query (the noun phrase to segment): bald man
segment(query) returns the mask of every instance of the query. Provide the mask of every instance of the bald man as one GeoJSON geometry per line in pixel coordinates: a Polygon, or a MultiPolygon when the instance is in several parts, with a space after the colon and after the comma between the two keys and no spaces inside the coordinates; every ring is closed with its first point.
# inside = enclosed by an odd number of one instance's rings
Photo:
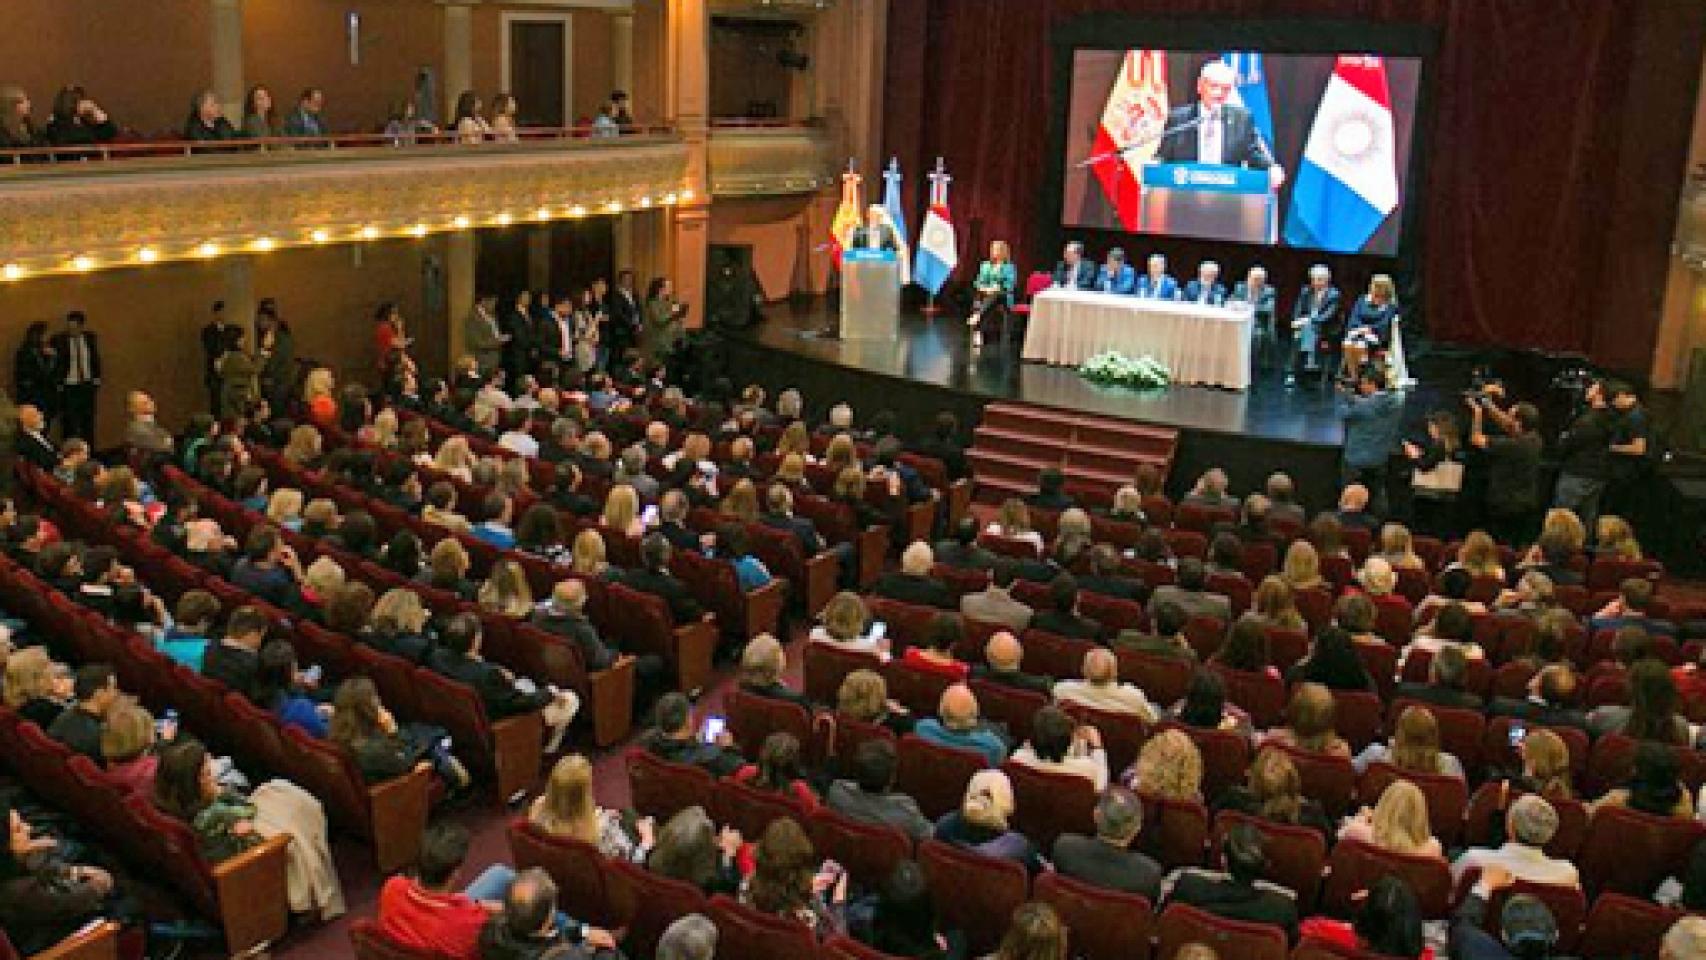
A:
{"type": "Polygon", "coordinates": [[[1050,692],[1053,686],[1052,678],[1024,673],[1021,668],[1024,652],[1019,640],[1012,632],[1003,630],[993,635],[986,645],[985,652],[986,664],[974,666],[972,673],[974,677],[1013,688],[1046,694],[1050,692]]]}
{"type": "Polygon", "coordinates": [[[16,454],[42,470],[51,472],[58,466],[60,455],[57,447],[46,433],[46,418],[40,408],[31,404],[22,404],[17,409],[18,432],[16,443],[16,454]]]}
{"type": "Polygon", "coordinates": [[[1214,58],[1201,68],[1197,84],[1197,101],[1169,111],[1165,134],[1157,150],[1157,160],[1169,163],[1195,163],[1236,166],[1269,171],[1275,189],[1283,182],[1283,171],[1275,164],[1268,145],[1264,143],[1248,109],[1231,101],[1238,80],[1232,68],[1222,61],[1214,58]]]}
{"type": "Polygon", "coordinates": [[[125,444],[133,450],[148,454],[169,455],[173,452],[174,444],[171,434],[156,422],[156,406],[152,397],[144,391],[132,391],[127,398],[127,408],[129,419],[125,434],[125,444]]]}
{"type": "Polygon", "coordinates": [[[923,720],[916,725],[914,734],[935,745],[975,752],[982,755],[988,765],[994,767],[999,766],[1007,757],[1009,746],[1003,737],[980,720],[978,702],[969,687],[964,684],[954,684],[946,689],[940,698],[937,717],[923,720]]]}
{"type": "Polygon", "coordinates": [[[1149,723],[1157,719],[1157,712],[1141,689],[1133,685],[1119,682],[1117,657],[1111,650],[1099,647],[1086,653],[1082,667],[1083,679],[1068,679],[1056,683],[1052,691],[1055,701],[1064,704],[1075,704],[1102,711],[1135,717],[1149,723]]]}
{"type": "Polygon", "coordinates": [[[579,649],[587,670],[593,672],[605,670],[616,662],[618,654],[602,641],[597,630],[583,611],[588,598],[585,584],[578,579],[566,579],[556,584],[549,599],[537,607],[530,618],[531,625],[541,630],[572,641],[579,649]]]}

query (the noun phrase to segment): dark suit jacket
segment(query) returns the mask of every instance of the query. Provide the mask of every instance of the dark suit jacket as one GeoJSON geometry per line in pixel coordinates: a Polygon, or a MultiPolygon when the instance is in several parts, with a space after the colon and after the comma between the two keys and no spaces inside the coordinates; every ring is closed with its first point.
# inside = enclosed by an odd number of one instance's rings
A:
{"type": "Polygon", "coordinates": [[[219,681],[231,690],[253,700],[257,691],[258,657],[257,652],[217,641],[209,643],[205,651],[201,672],[203,676],[219,681]]]}
{"type": "Polygon", "coordinates": [[[1127,577],[1085,575],[1079,577],[1077,582],[1081,592],[1089,592],[1118,599],[1142,602],[1145,597],[1145,587],[1142,582],[1127,577]]]}
{"type": "MultiPolygon", "coordinates": [[[[57,360],[55,375],[56,382],[63,384],[69,372],[69,334],[65,332],[53,334],[49,341],[57,352],[56,356],[57,360]]],[[[103,375],[97,337],[94,333],[84,330],[84,337],[87,342],[88,364],[88,374],[91,381],[99,381],[103,375]]]]}
{"type": "Polygon", "coordinates": [[[1031,621],[1031,628],[1069,638],[1086,639],[1096,639],[1100,633],[1100,625],[1095,621],[1079,616],[1054,610],[1038,611],[1031,621]]]}
{"type": "Polygon", "coordinates": [[[1163,871],[1155,861],[1139,852],[1117,848],[1094,837],[1075,834],[1061,834],[1054,843],[1052,860],[1057,871],[1066,876],[1106,889],[1145,896],[1153,905],[1158,898],[1163,871]]]}
{"type": "Polygon", "coordinates": [[[931,578],[909,575],[894,570],[880,576],[873,585],[870,592],[876,596],[922,606],[930,606],[948,610],[958,610],[957,600],[949,589],[943,584],[931,578]]]}
{"type": "Polygon", "coordinates": [[[679,522],[666,521],[659,524],[657,531],[663,535],[676,550],[698,551],[701,547],[699,534],[679,522]]]}
{"type": "Polygon", "coordinates": [[[624,572],[619,579],[621,583],[633,589],[659,597],[666,601],[673,621],[679,626],[699,619],[704,611],[679,579],[667,574],[639,569],[624,572]]]}
{"type": "Polygon", "coordinates": [[[1081,259],[1075,267],[1070,267],[1063,261],[1058,263],[1052,274],[1052,282],[1056,286],[1072,289],[1089,290],[1095,287],[1097,275],[1097,265],[1081,259]]]}
{"type": "Polygon", "coordinates": [[[638,293],[625,294],[620,290],[613,287],[608,294],[605,303],[606,313],[609,319],[606,326],[607,339],[619,345],[625,346],[633,343],[640,325],[640,306],[638,293]]]}
{"type": "Polygon", "coordinates": [[[1489,712],[1496,716],[1507,716],[1523,720],[1536,725],[1548,727],[1571,727],[1587,731],[1588,724],[1585,712],[1569,708],[1556,707],[1526,699],[1495,697],[1488,705],[1489,712]]]}
{"type": "Polygon", "coordinates": [[[1227,298],[1227,290],[1224,284],[1216,281],[1209,290],[1205,301],[1201,280],[1193,279],[1185,285],[1183,296],[1185,302],[1194,303],[1205,302],[1209,305],[1220,306],[1225,305],[1227,298]]]}
{"type": "Polygon", "coordinates": [[[1186,903],[1223,918],[1273,925],[1285,929],[1288,939],[1295,941],[1298,927],[1298,913],[1295,900],[1279,892],[1236,882],[1227,877],[1193,869],[1183,872],[1173,890],[1171,901],[1186,903]]]}
{"type": "Polygon", "coordinates": [[[512,716],[541,708],[551,700],[551,694],[543,689],[531,694],[522,692],[500,667],[438,647],[428,656],[428,667],[442,676],[469,686],[480,698],[488,714],[494,718],[512,716]]]}
{"type": "Polygon", "coordinates": [[[812,557],[823,549],[824,544],[813,523],[809,519],[772,513],[766,513],[760,516],[761,522],[772,528],[792,533],[795,537],[806,557],[812,557]]]}
{"type": "MultiPolygon", "coordinates": [[[[972,667],[971,676],[975,678],[1021,690],[1042,693],[1046,695],[1052,693],[1053,678],[1025,673],[1021,671],[998,671],[986,664],[977,664],[972,667]]],[[[1014,730],[1015,735],[1023,732],[1014,730]]]]}
{"type": "Polygon", "coordinates": [[[969,570],[988,570],[995,566],[998,558],[990,551],[977,545],[963,546],[958,541],[941,541],[934,548],[935,561],[946,566],[969,570]]]}
{"type": "Polygon", "coordinates": [[[1411,699],[1433,705],[1477,711],[1483,710],[1483,703],[1481,697],[1468,691],[1456,690],[1427,683],[1402,683],[1397,686],[1395,694],[1397,698],[1411,699]]]}
{"type": "Polygon", "coordinates": [[[58,463],[59,453],[51,439],[44,435],[32,435],[20,429],[16,435],[15,452],[28,462],[50,473],[58,463]]]}
{"type": "Polygon", "coordinates": [[[1298,297],[1294,306],[1293,321],[1307,319],[1317,326],[1324,341],[1334,343],[1344,335],[1341,294],[1337,287],[1329,286],[1323,295],[1319,309],[1312,309],[1313,291],[1306,284],[1298,297]]]}
{"type": "MultiPolygon", "coordinates": [[[[897,236],[892,228],[884,224],[877,228],[878,235],[877,243],[882,249],[890,251],[898,251],[899,247],[897,236]]],[[[870,227],[862,225],[853,231],[851,237],[850,249],[867,249],[871,247],[870,227]]]]}
{"type": "Polygon", "coordinates": [[[546,608],[534,612],[529,622],[540,630],[565,638],[578,647],[587,670],[596,672],[607,669],[615,659],[616,653],[602,641],[596,628],[587,617],[546,608]]]}
{"type": "Polygon", "coordinates": [[[957,480],[970,476],[970,469],[966,458],[964,446],[955,440],[944,440],[938,437],[933,436],[910,445],[911,450],[918,455],[934,458],[942,462],[950,480],[957,480]]]}
{"type": "MultiPolygon", "coordinates": [[[[1273,163],[1273,158],[1257,132],[1252,116],[1248,110],[1238,105],[1227,103],[1220,108],[1219,115],[1222,131],[1222,160],[1224,164],[1267,170],[1273,163]]],[[[1199,117],[1201,113],[1200,103],[1192,103],[1170,110],[1165,127],[1171,132],[1160,141],[1156,156],[1159,161],[1171,163],[1198,161],[1199,117]]]]}

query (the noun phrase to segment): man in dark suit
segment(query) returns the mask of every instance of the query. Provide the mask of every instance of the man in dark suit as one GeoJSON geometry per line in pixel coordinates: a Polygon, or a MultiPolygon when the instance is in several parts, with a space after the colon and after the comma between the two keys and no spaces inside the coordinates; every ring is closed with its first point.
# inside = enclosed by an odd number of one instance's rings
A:
{"type": "Polygon", "coordinates": [[[1087,290],[1094,289],[1097,276],[1097,267],[1084,259],[1084,244],[1079,241],[1070,241],[1064,248],[1061,260],[1054,269],[1051,282],[1054,287],[1078,290],[1087,290]]]}
{"type": "Polygon", "coordinates": [[[1468,665],[1468,661],[1460,646],[1446,644],[1435,654],[1429,665],[1429,681],[1425,683],[1402,683],[1397,686],[1396,697],[1415,700],[1434,705],[1478,711],[1483,708],[1482,698],[1464,688],[1468,665]]]}
{"type": "Polygon", "coordinates": [[[1163,870],[1153,859],[1129,848],[1140,832],[1143,822],[1143,810],[1138,796],[1126,787],[1111,786],[1101,795],[1094,813],[1096,835],[1061,834],[1055,842],[1052,859],[1056,870],[1063,875],[1105,889],[1144,896],[1153,903],[1158,901],[1163,870]]]}
{"type": "Polygon", "coordinates": [[[58,448],[46,434],[46,418],[39,408],[30,404],[22,404],[17,409],[18,430],[15,442],[15,454],[27,462],[45,471],[52,472],[59,464],[60,456],[58,448]]]}
{"type": "Polygon", "coordinates": [[[1576,698],[1578,679],[1573,668],[1566,664],[1554,664],[1543,668],[1529,683],[1529,695],[1523,699],[1495,697],[1488,706],[1492,715],[1514,717],[1536,725],[1551,727],[1571,727],[1586,731],[1588,726],[1585,712],[1569,705],[1576,698]]]}
{"type": "Polygon", "coordinates": [[[1309,282],[1297,298],[1290,327],[1293,335],[1292,369],[1287,378],[1287,386],[1294,386],[1302,374],[1335,371],[1338,367],[1338,356],[1345,330],[1340,290],[1331,283],[1331,271],[1324,265],[1316,265],[1309,270],[1309,282]]]}
{"type": "Polygon", "coordinates": [[[934,546],[934,558],[936,563],[967,570],[991,570],[996,566],[998,559],[994,553],[978,545],[979,526],[974,517],[966,516],[954,528],[952,538],[940,541],[934,546]]]}
{"type": "Polygon", "coordinates": [[[584,610],[587,597],[585,583],[569,577],[556,584],[548,601],[538,607],[528,620],[531,625],[541,630],[569,640],[578,648],[587,671],[596,672],[606,670],[616,661],[618,654],[602,640],[597,629],[586,616],[584,610]]]}
{"type": "Polygon", "coordinates": [[[965,447],[959,438],[960,422],[952,412],[943,411],[936,415],[931,435],[911,445],[911,452],[924,457],[934,458],[942,463],[951,482],[970,477],[970,468],[965,453],[965,447]]]}
{"type": "Polygon", "coordinates": [[[689,551],[700,550],[704,546],[701,535],[686,525],[690,506],[687,496],[681,490],[673,489],[664,493],[659,502],[659,524],[656,531],[666,538],[674,549],[689,551]]]}
{"type": "Polygon", "coordinates": [[[894,252],[899,250],[898,237],[893,227],[889,224],[885,207],[873,204],[867,208],[864,225],[853,229],[849,249],[879,249],[894,252]]]}
{"type": "Polygon", "coordinates": [[[947,586],[931,577],[930,570],[934,563],[934,555],[929,545],[920,540],[908,545],[902,556],[900,570],[884,573],[873,584],[870,592],[876,596],[916,605],[935,607],[946,610],[958,610],[958,600],[947,586]]]}
{"type": "Polygon", "coordinates": [[[1227,289],[1220,281],[1221,268],[1217,262],[1210,260],[1200,264],[1198,277],[1187,283],[1182,298],[1184,302],[1212,306],[1224,306],[1227,299],[1227,289]]]}
{"type": "Polygon", "coordinates": [[[1187,557],[1180,560],[1177,567],[1177,583],[1163,585],[1155,589],[1150,598],[1149,606],[1152,617],[1161,602],[1177,603],[1189,617],[1214,617],[1227,624],[1232,620],[1230,600],[1224,595],[1206,592],[1207,573],[1202,561],[1194,557],[1187,557]]]}
{"type": "Polygon", "coordinates": [[[200,329],[200,342],[204,355],[204,382],[209,394],[208,410],[216,414],[221,410],[220,398],[221,394],[220,379],[217,372],[217,362],[226,351],[227,333],[230,327],[225,314],[225,302],[217,299],[212,306],[212,319],[200,329]]]}
{"type": "Polygon", "coordinates": [[[1095,289],[1100,292],[1127,295],[1135,293],[1137,280],[1134,268],[1127,261],[1127,256],[1123,248],[1115,247],[1108,251],[1104,265],[1097,270],[1095,289]]]}
{"type": "Polygon", "coordinates": [[[638,591],[654,595],[665,600],[675,625],[684,625],[702,618],[705,614],[698,601],[694,599],[685,585],[667,569],[674,551],[668,540],[654,532],[646,535],[641,542],[642,568],[623,573],[620,582],[624,585],[638,591]]]}
{"type": "Polygon", "coordinates": [[[700,739],[693,723],[691,705],[685,694],[672,692],[660,697],[654,708],[654,727],[640,737],[640,746],[656,757],[667,762],[699,766],[716,777],[730,776],[747,762],[735,747],[732,734],[726,729],[713,742],[707,743],[700,739]]]}
{"type": "Polygon", "coordinates": [[[1261,370],[1271,371],[1282,365],[1285,359],[1280,352],[1275,325],[1277,298],[1276,288],[1269,283],[1267,271],[1262,266],[1251,266],[1245,280],[1236,283],[1231,295],[1231,301],[1249,306],[1253,313],[1254,360],[1261,370]]]}
{"type": "Polygon", "coordinates": [[[1077,612],[1078,583],[1070,573],[1059,573],[1050,582],[1052,609],[1038,611],[1031,621],[1032,628],[1065,637],[1079,639],[1095,639],[1100,635],[1101,626],[1096,621],[1080,616],[1077,612]]]}
{"type": "Polygon", "coordinates": [[[792,534],[798,542],[805,557],[811,557],[824,550],[824,541],[810,519],[798,517],[793,514],[793,496],[785,485],[773,484],[766,490],[766,512],[759,518],[764,525],[792,534]]]}
{"type": "Polygon", "coordinates": [[[929,838],[933,829],[931,821],[923,816],[914,797],[892,790],[897,762],[895,746],[879,738],[862,741],[854,752],[850,778],[833,781],[825,797],[825,804],[831,809],[858,822],[895,827],[916,841],[929,838]]]}
{"type": "Polygon", "coordinates": [[[1056,467],[1046,467],[1038,472],[1037,493],[1025,496],[1025,501],[1029,506],[1058,511],[1069,509],[1076,506],[1076,502],[1065,490],[1065,475],[1056,467]]]}
{"type": "Polygon", "coordinates": [[[1172,890],[1171,901],[1185,903],[1226,919],[1274,925],[1285,929],[1289,941],[1295,941],[1298,933],[1298,913],[1295,896],[1261,879],[1267,866],[1262,836],[1253,826],[1242,822],[1230,828],[1221,845],[1227,872],[1222,873],[1187,867],[1180,874],[1172,890]]]}
{"type": "Polygon", "coordinates": [[[205,650],[201,672],[203,676],[219,681],[229,689],[253,701],[258,693],[258,652],[266,637],[268,622],[266,617],[257,607],[245,606],[233,612],[229,618],[224,637],[217,642],[210,643],[205,650]]]}
{"type": "Polygon", "coordinates": [[[610,292],[605,303],[605,311],[608,318],[605,327],[605,340],[608,346],[608,366],[613,369],[620,365],[627,351],[636,345],[641,322],[640,299],[635,290],[635,276],[633,270],[625,269],[618,272],[615,286],[610,292]]]}
{"type": "Polygon", "coordinates": [[[52,337],[51,342],[58,359],[57,377],[62,389],[63,423],[62,434],[64,438],[81,437],[94,447],[96,397],[101,381],[101,362],[96,336],[86,330],[86,316],[82,310],[73,310],[66,315],[66,329],[52,337]]]}
{"type": "MultiPolygon", "coordinates": [[[[1157,149],[1156,160],[1168,163],[1187,162],[1238,166],[1262,170],[1278,170],[1268,147],[1262,140],[1251,113],[1241,105],[1228,102],[1236,85],[1236,76],[1229,65],[1217,59],[1203,65],[1197,84],[1198,102],[1172,109],[1167,116],[1166,131],[1157,149]]],[[[1273,178],[1276,188],[1281,181],[1281,174],[1275,173],[1273,178]]]]}
{"type": "Polygon", "coordinates": [[[1136,602],[1144,602],[1145,583],[1137,578],[1120,575],[1120,557],[1117,549],[1109,544],[1099,544],[1090,552],[1090,573],[1078,578],[1078,585],[1080,590],[1114,598],[1136,602]]]}
{"type": "Polygon", "coordinates": [[[478,618],[471,613],[463,612],[451,617],[440,633],[440,643],[428,657],[427,667],[440,675],[468,686],[480,699],[488,715],[495,719],[524,714],[544,707],[552,701],[551,691],[520,683],[507,669],[484,661],[480,656],[482,632],[478,618]]]}

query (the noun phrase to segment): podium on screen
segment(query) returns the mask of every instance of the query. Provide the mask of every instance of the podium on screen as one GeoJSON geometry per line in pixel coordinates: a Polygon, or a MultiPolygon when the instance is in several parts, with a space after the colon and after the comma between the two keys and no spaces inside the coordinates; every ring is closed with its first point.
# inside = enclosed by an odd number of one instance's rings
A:
{"type": "Polygon", "coordinates": [[[1268,244],[1273,241],[1273,195],[1269,171],[1228,165],[1183,162],[1146,164],[1142,169],[1143,196],[1139,228],[1142,232],[1196,237],[1205,239],[1268,244]]]}
{"type": "Polygon", "coordinates": [[[841,319],[840,336],[846,340],[870,339],[893,340],[896,335],[900,305],[899,263],[896,252],[889,250],[856,248],[845,250],[842,260],[841,319]]]}

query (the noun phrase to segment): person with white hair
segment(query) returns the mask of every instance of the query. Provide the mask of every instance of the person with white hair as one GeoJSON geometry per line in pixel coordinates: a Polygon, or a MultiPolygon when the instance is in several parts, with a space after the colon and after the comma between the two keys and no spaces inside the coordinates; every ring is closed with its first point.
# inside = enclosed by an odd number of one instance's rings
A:
{"type": "Polygon", "coordinates": [[[1331,271],[1327,266],[1318,264],[1310,269],[1307,284],[1296,299],[1291,326],[1294,336],[1293,368],[1287,379],[1287,386],[1294,386],[1303,374],[1321,374],[1323,381],[1338,367],[1336,363],[1323,363],[1323,358],[1336,359],[1344,332],[1341,292],[1333,285],[1331,271]]]}
{"type": "Polygon", "coordinates": [[[1278,335],[1274,323],[1276,313],[1277,295],[1275,288],[1270,284],[1266,268],[1255,264],[1248,271],[1245,279],[1234,286],[1229,302],[1248,306],[1253,315],[1251,333],[1253,341],[1252,360],[1255,368],[1252,372],[1273,370],[1282,363],[1283,355],[1278,349],[1278,335]]]}
{"type": "Polygon", "coordinates": [[[911,604],[949,610],[958,610],[958,599],[943,583],[931,577],[931,570],[934,564],[934,551],[927,542],[920,540],[911,543],[902,553],[900,570],[884,573],[873,584],[870,591],[872,595],[911,604]]]}
{"type": "Polygon", "coordinates": [[[1145,274],[1138,278],[1135,288],[1135,294],[1138,298],[1175,301],[1181,297],[1181,288],[1176,279],[1167,272],[1167,258],[1163,254],[1155,253],[1148,258],[1145,274]]]}
{"type": "Polygon", "coordinates": [[[1196,101],[1173,109],[1168,114],[1165,134],[1157,147],[1156,160],[1167,163],[1192,163],[1235,166],[1269,171],[1272,188],[1276,190],[1284,181],[1284,171],[1275,162],[1269,146],[1263,139],[1249,110],[1233,99],[1238,77],[1229,65],[1218,59],[1211,59],[1202,67],[1198,77],[1196,101]]]}
{"type": "Polygon", "coordinates": [[[1198,277],[1187,284],[1183,294],[1184,301],[1209,306],[1224,306],[1227,300],[1227,291],[1225,285],[1220,282],[1221,266],[1217,261],[1205,260],[1199,266],[1198,277]]]}
{"type": "Polygon", "coordinates": [[[782,391],[778,396],[776,402],[776,417],[785,423],[800,419],[803,414],[804,401],[803,396],[798,389],[790,387],[782,391]]]}
{"type": "Polygon", "coordinates": [[[1507,842],[1496,848],[1470,848],[1461,854],[1453,866],[1454,877],[1460,879],[1472,870],[1481,871],[1483,884],[1494,870],[1504,870],[1517,880],[1530,883],[1569,887],[1580,886],[1577,867],[1567,860],[1548,856],[1543,847],[1552,840],[1559,826],[1559,814],[1549,801],[1537,794],[1525,794],[1512,803],[1506,816],[1507,842]]]}
{"type": "Polygon", "coordinates": [[[714,960],[718,941],[718,929],[705,915],[695,913],[678,918],[664,932],[658,943],[655,953],[656,960],[714,960]]]}
{"type": "Polygon", "coordinates": [[[899,248],[898,235],[889,221],[886,209],[881,204],[872,204],[867,209],[864,224],[853,231],[849,248],[855,249],[884,250],[898,252],[899,248]]]}

